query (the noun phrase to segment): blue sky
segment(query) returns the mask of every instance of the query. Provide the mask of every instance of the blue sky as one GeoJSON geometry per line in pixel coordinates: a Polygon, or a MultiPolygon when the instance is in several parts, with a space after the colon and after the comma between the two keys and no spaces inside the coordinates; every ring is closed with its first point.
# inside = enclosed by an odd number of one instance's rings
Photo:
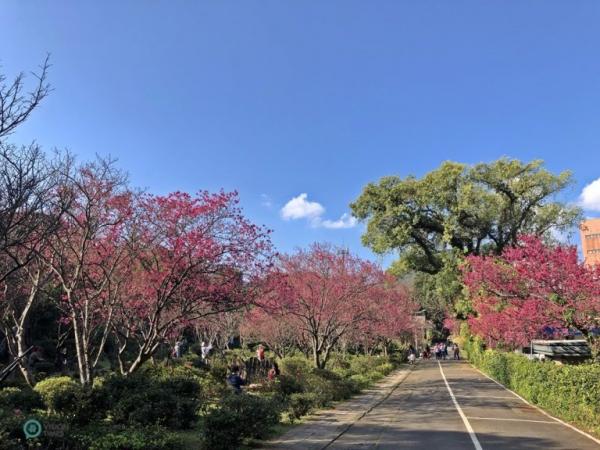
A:
{"type": "MultiPolygon", "coordinates": [[[[474,163],[508,156],[525,160],[543,158],[552,172],[571,168],[578,184],[565,194],[564,201],[578,201],[582,189],[600,176],[600,1],[350,1],[118,1],[4,0],[0,12],[0,58],[5,74],[33,69],[49,51],[52,55],[51,81],[55,91],[13,139],[24,142],[34,138],[46,148],[69,148],[84,160],[96,154],[113,155],[130,174],[133,184],[161,194],[173,190],[238,189],[247,216],[274,229],[273,241],[283,252],[316,241],[332,241],[372,257],[360,244],[361,226],[344,215],[365,184],[386,175],[422,175],[446,160],[474,163]]],[[[600,215],[600,181],[588,189],[588,215],[600,215]]]]}

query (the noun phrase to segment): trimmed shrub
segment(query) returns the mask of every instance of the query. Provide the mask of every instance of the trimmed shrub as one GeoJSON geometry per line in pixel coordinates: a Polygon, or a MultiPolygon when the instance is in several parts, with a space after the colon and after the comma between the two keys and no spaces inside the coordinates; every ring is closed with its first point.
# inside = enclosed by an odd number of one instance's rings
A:
{"type": "Polygon", "coordinates": [[[49,411],[64,414],[72,413],[78,397],[81,391],[81,385],[69,377],[65,376],[51,377],[41,381],[35,385],[34,389],[41,397],[46,407],[49,411]]]}
{"type": "Polygon", "coordinates": [[[302,378],[311,372],[312,368],[310,362],[306,358],[299,356],[295,356],[291,357],[287,357],[282,359],[280,363],[280,367],[281,373],[293,377],[301,379],[302,378]]]}
{"type": "Polygon", "coordinates": [[[351,375],[349,379],[353,382],[358,390],[361,390],[367,387],[371,382],[371,381],[367,376],[360,374],[353,374],[355,375],[351,375]]]}
{"type": "Polygon", "coordinates": [[[327,403],[331,401],[338,401],[347,399],[357,392],[357,387],[351,380],[344,378],[335,373],[325,369],[314,369],[311,375],[307,379],[307,392],[313,392],[319,395],[327,403]]]}
{"type": "Polygon", "coordinates": [[[92,422],[104,419],[106,416],[110,407],[110,400],[102,384],[94,382],[93,387],[91,388],[82,389],[77,393],[74,406],[70,418],[71,423],[80,426],[86,425],[92,422]]]}
{"type": "Polygon", "coordinates": [[[288,401],[288,411],[291,421],[296,420],[305,415],[311,412],[318,404],[318,398],[316,394],[312,393],[294,393],[289,396],[288,401]]]}
{"type": "Polygon", "coordinates": [[[300,379],[289,375],[282,374],[278,377],[277,384],[277,388],[278,392],[284,396],[288,396],[296,393],[300,393],[304,391],[304,387],[300,379]]]}
{"type": "Polygon", "coordinates": [[[87,448],[90,450],[177,450],[185,448],[180,439],[175,435],[160,427],[130,428],[100,428],[86,429],[79,437],[79,441],[83,444],[81,448],[87,448]]]}
{"type": "Polygon", "coordinates": [[[175,375],[167,379],[141,372],[127,377],[115,376],[106,379],[102,388],[108,395],[110,415],[114,423],[126,425],[139,425],[143,426],[158,425],[173,429],[190,429],[197,420],[196,414],[201,402],[201,387],[197,380],[190,376],[175,375]]]}
{"type": "Polygon", "coordinates": [[[263,438],[267,436],[272,426],[279,423],[281,411],[280,402],[275,399],[263,398],[249,394],[232,394],[222,399],[218,406],[207,414],[204,421],[204,448],[212,450],[227,450],[237,448],[245,438],[263,438]]]}

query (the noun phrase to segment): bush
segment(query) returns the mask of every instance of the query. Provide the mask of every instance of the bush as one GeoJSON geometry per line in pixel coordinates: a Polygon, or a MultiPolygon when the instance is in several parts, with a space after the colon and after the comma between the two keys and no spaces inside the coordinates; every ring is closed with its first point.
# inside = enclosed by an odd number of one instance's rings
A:
{"type": "Polygon", "coordinates": [[[288,401],[288,411],[291,421],[296,420],[312,411],[314,407],[318,405],[318,399],[315,393],[295,393],[290,395],[288,401]]]}
{"type": "Polygon", "coordinates": [[[93,421],[101,420],[105,418],[110,407],[110,399],[105,390],[102,384],[95,382],[91,388],[81,389],[76,396],[76,402],[70,417],[71,423],[81,426],[86,425],[93,421]]]}
{"type": "Polygon", "coordinates": [[[388,357],[361,356],[347,356],[335,355],[330,364],[332,370],[312,368],[309,360],[300,356],[282,358],[280,365],[282,374],[279,378],[278,387],[278,392],[284,396],[287,403],[290,420],[296,419],[307,413],[313,408],[326,406],[333,401],[345,400],[391,372],[395,368],[388,357]]]}
{"type": "Polygon", "coordinates": [[[35,385],[34,389],[41,397],[46,407],[49,411],[61,414],[67,414],[72,412],[77,400],[78,395],[81,393],[81,386],[74,380],[66,376],[46,378],[35,385]]]}
{"type": "Polygon", "coordinates": [[[279,402],[275,399],[262,398],[249,394],[232,394],[225,397],[216,408],[211,411],[205,416],[203,441],[206,449],[214,450],[238,448],[244,438],[263,438],[267,436],[271,427],[279,423],[281,411],[279,402]]]}
{"type": "Polygon", "coordinates": [[[45,406],[39,393],[28,387],[24,388],[8,387],[0,390],[0,409],[12,411],[17,410],[25,412],[29,412],[35,409],[40,409],[45,406]]]}
{"type": "Polygon", "coordinates": [[[214,358],[210,363],[209,372],[211,377],[216,380],[221,380],[224,382],[227,376],[228,372],[228,364],[226,360],[214,358]]]}
{"type": "Polygon", "coordinates": [[[156,373],[146,373],[142,372],[126,377],[116,375],[107,379],[102,388],[109,398],[110,408],[110,414],[114,423],[126,425],[139,425],[143,426],[158,425],[173,429],[190,429],[197,420],[196,414],[201,402],[201,388],[199,382],[194,377],[176,374],[167,379],[156,373]]]}
{"type": "Polygon", "coordinates": [[[357,392],[357,386],[351,380],[343,378],[339,375],[326,369],[314,369],[312,373],[306,378],[306,392],[312,392],[318,395],[322,404],[326,404],[332,401],[338,401],[350,398],[353,394],[357,392]]]}
{"type": "Polygon", "coordinates": [[[13,411],[8,411],[0,410],[0,450],[20,450],[24,448],[21,444],[25,442],[25,438],[22,429],[24,418],[23,414],[17,414],[13,411]]]}
{"type": "Polygon", "coordinates": [[[289,375],[282,374],[278,378],[278,382],[277,386],[278,388],[278,392],[284,396],[288,396],[296,393],[300,393],[304,391],[304,387],[300,379],[289,375]]]}
{"type": "Polygon", "coordinates": [[[532,361],[522,355],[494,350],[483,350],[480,342],[473,340],[465,342],[465,347],[471,362],[489,375],[531,402],[566,420],[576,422],[583,426],[596,432],[600,432],[600,424],[598,419],[600,415],[600,364],[566,365],[562,366],[549,362],[532,361]]]}
{"type": "Polygon", "coordinates": [[[356,375],[351,375],[349,379],[353,382],[358,390],[361,390],[367,387],[371,382],[371,381],[366,375],[358,374],[354,374],[356,375]]]}
{"type": "Polygon", "coordinates": [[[99,428],[87,429],[79,433],[79,441],[84,445],[80,448],[86,448],[90,450],[177,450],[185,447],[179,438],[163,428],[158,427],[134,428],[107,428],[101,427],[99,428]]]}
{"type": "Polygon", "coordinates": [[[311,372],[312,368],[310,362],[306,358],[299,356],[292,357],[287,357],[282,359],[280,363],[280,369],[282,374],[288,375],[296,378],[301,379],[311,372]]]}

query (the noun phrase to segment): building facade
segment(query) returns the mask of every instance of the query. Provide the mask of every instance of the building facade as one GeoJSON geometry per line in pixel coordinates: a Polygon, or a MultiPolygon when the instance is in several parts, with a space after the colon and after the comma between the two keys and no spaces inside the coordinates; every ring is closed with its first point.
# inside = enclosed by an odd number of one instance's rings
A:
{"type": "Polygon", "coordinates": [[[584,260],[586,265],[591,265],[600,264],[600,218],[593,219],[584,220],[580,225],[580,233],[584,260]]]}

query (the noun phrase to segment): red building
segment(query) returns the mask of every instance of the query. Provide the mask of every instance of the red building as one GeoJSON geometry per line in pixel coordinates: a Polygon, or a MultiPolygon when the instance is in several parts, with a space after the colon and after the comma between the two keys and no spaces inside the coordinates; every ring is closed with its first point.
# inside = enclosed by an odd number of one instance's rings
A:
{"type": "Polygon", "coordinates": [[[580,225],[580,233],[584,260],[586,265],[594,265],[600,263],[600,218],[593,219],[584,220],[580,225]]]}

